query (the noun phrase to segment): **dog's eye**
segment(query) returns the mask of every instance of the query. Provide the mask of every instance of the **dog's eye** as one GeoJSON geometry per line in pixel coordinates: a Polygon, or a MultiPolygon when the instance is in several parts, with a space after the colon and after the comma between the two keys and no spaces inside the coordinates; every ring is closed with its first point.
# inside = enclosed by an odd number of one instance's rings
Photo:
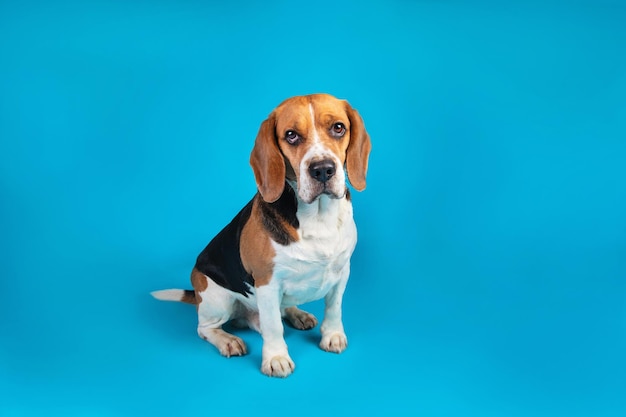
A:
{"type": "Polygon", "coordinates": [[[331,134],[336,137],[341,137],[345,134],[346,130],[345,126],[342,122],[338,122],[333,124],[331,130],[331,134]]]}
{"type": "Polygon", "coordinates": [[[300,135],[296,132],[292,130],[288,130],[285,135],[285,137],[286,141],[290,144],[294,144],[300,140],[300,135]]]}

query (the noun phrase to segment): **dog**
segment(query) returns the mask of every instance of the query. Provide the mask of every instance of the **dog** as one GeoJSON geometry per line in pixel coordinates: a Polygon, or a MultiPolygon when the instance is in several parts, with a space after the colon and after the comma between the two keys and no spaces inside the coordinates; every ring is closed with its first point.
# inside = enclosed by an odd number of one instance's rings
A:
{"type": "Polygon", "coordinates": [[[216,235],[199,255],[191,274],[192,290],[169,289],[151,293],[156,299],[191,303],[197,306],[199,336],[212,344],[226,357],[246,355],[248,349],[242,339],[221,329],[227,322],[257,330],[263,337],[261,372],[269,376],[286,377],[296,369],[283,336],[283,319],[297,329],[308,330],[317,326],[317,319],[311,314],[299,309],[298,305],[324,298],[325,302],[324,316],[321,326],[321,349],[329,352],[342,353],[348,344],[342,321],[342,300],[350,272],[350,260],[357,241],[357,233],[348,183],[359,192],[365,189],[371,142],[360,114],[347,102],[326,94],[315,94],[289,98],[276,107],[260,126],[250,158],[258,192],[227,226],[216,235]]]}

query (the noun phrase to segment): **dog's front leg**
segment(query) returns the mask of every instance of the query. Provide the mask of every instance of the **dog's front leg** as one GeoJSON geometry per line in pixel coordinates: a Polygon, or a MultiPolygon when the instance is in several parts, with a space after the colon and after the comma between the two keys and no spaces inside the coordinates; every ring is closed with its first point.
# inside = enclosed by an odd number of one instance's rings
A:
{"type": "Polygon", "coordinates": [[[282,319],[280,306],[282,295],[279,286],[271,282],[256,289],[257,304],[259,312],[260,328],[263,340],[262,361],[261,371],[268,376],[285,377],[291,374],[295,368],[294,364],[288,353],[287,346],[284,340],[282,319]]]}
{"type": "Polygon", "coordinates": [[[325,312],[323,321],[321,327],[322,338],[319,346],[324,350],[329,352],[340,353],[346,349],[347,345],[347,338],[345,334],[342,322],[342,299],[347,283],[350,271],[349,262],[343,269],[341,273],[342,275],[340,281],[329,291],[325,297],[325,312]]]}

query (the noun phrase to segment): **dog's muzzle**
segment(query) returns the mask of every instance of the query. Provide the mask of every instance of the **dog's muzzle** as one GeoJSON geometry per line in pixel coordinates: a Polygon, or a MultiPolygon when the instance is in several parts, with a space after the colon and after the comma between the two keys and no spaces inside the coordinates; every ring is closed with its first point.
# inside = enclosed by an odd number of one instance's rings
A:
{"type": "Polygon", "coordinates": [[[310,203],[322,195],[326,195],[333,199],[344,198],[346,190],[342,176],[343,172],[337,170],[337,163],[328,157],[317,161],[313,161],[309,164],[307,169],[308,173],[308,180],[304,181],[304,185],[301,196],[306,203],[310,203]]]}

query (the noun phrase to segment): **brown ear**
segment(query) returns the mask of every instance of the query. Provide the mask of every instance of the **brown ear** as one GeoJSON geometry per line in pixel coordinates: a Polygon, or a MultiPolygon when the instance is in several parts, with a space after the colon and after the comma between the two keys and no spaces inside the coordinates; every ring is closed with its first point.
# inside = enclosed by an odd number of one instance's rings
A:
{"type": "Polygon", "coordinates": [[[369,136],[366,130],[362,119],[358,112],[347,103],[346,108],[350,122],[350,141],[347,149],[346,162],[346,167],[348,178],[351,184],[356,190],[361,191],[365,189],[366,185],[366,176],[368,165],[368,160],[371,149],[371,144],[369,136]]]}
{"type": "Polygon", "coordinates": [[[263,199],[267,202],[274,202],[281,196],[284,189],[286,170],[283,156],[278,146],[275,134],[275,116],[273,112],[261,125],[250,157],[250,161],[254,174],[258,189],[263,199]]]}

